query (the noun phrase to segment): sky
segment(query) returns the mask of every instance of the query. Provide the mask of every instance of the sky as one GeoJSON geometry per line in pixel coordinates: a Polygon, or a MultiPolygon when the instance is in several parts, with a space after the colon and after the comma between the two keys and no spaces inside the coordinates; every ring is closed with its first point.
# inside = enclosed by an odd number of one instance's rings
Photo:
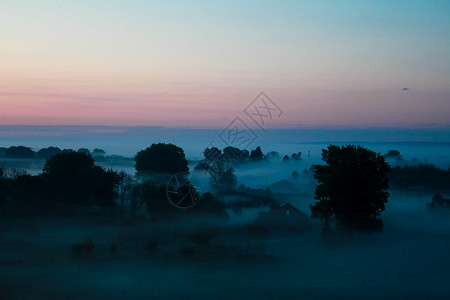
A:
{"type": "Polygon", "coordinates": [[[0,0],[0,125],[93,125],[222,128],[239,116],[250,127],[259,127],[245,111],[262,91],[280,111],[264,124],[267,128],[366,128],[373,127],[414,128],[450,128],[450,1],[278,1],[201,1],[87,0],[0,0]]]}

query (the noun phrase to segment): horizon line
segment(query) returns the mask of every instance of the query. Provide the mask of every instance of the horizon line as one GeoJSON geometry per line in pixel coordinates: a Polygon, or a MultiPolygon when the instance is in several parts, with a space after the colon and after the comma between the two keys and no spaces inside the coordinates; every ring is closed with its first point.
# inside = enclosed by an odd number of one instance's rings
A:
{"type": "MultiPolygon", "coordinates": [[[[266,128],[263,130],[298,130],[307,129],[330,130],[370,130],[377,129],[381,130],[386,129],[423,130],[438,129],[445,130],[450,130],[450,124],[446,125],[430,124],[418,124],[416,125],[305,125],[289,126],[281,127],[283,126],[266,128]]],[[[63,128],[76,127],[84,127],[123,128],[152,128],[167,129],[212,130],[223,130],[227,126],[190,126],[178,125],[174,126],[154,125],[124,125],[102,124],[0,124],[0,127],[59,127],[63,128]]],[[[261,130],[258,126],[248,126],[253,130],[261,130]]]]}

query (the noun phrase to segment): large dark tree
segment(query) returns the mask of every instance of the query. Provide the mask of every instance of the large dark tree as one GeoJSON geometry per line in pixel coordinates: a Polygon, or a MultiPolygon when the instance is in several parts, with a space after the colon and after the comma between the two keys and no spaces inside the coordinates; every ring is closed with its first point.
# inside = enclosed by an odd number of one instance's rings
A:
{"type": "Polygon", "coordinates": [[[180,172],[185,172],[189,170],[183,149],[173,144],[157,143],[159,144],[153,144],[149,147],[137,153],[135,160],[135,167],[138,173],[144,174],[157,173],[165,173],[174,174],[180,172]]]}
{"type": "Polygon", "coordinates": [[[314,166],[315,171],[314,176],[318,181],[315,196],[318,202],[311,206],[313,217],[321,218],[324,224],[329,224],[330,219],[334,217],[338,228],[347,230],[362,229],[382,229],[382,222],[379,218],[381,212],[385,210],[385,204],[388,200],[388,182],[387,175],[390,170],[390,166],[385,161],[383,156],[363,147],[351,145],[339,147],[331,144],[327,149],[322,150],[322,158],[326,164],[314,166]]]}
{"type": "Polygon", "coordinates": [[[116,172],[110,170],[106,170],[96,165],[95,167],[93,158],[89,155],[83,152],[73,152],[61,153],[53,156],[47,160],[44,166],[42,176],[49,185],[53,197],[64,204],[87,205],[110,206],[114,205],[114,199],[116,195],[116,189],[119,182],[119,177],[116,172]]]}

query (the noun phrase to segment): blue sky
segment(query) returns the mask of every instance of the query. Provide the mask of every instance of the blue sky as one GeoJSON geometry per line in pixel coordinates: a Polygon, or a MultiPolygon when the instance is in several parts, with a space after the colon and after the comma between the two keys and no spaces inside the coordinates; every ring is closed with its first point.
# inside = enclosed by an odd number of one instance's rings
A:
{"type": "Polygon", "coordinates": [[[268,93],[286,113],[272,123],[272,127],[337,126],[370,127],[448,127],[450,111],[450,1],[85,1],[53,0],[15,1],[5,0],[0,3],[0,35],[3,41],[0,48],[0,124],[37,124],[126,125],[221,127],[235,117],[261,91],[268,93]]]}

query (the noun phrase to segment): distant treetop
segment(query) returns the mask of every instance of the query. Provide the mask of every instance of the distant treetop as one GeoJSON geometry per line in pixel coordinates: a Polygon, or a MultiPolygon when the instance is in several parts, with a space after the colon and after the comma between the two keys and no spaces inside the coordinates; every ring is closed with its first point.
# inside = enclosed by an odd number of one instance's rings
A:
{"type": "Polygon", "coordinates": [[[397,150],[389,150],[387,154],[386,154],[383,156],[387,159],[393,159],[402,160],[402,158],[400,152],[397,150]]]}
{"type": "Polygon", "coordinates": [[[43,173],[47,175],[57,176],[61,176],[63,174],[78,173],[80,169],[93,168],[94,166],[94,162],[93,158],[89,155],[83,152],[78,152],[70,151],[72,152],[62,153],[58,154],[51,157],[47,160],[43,168],[43,173]]]}
{"type": "Polygon", "coordinates": [[[251,151],[250,156],[250,160],[255,161],[259,161],[263,159],[264,157],[263,153],[259,145],[256,149],[251,151]]]}
{"type": "Polygon", "coordinates": [[[79,148],[77,152],[81,153],[85,153],[89,155],[91,155],[91,153],[89,149],[85,148],[79,148]]]}
{"type": "Polygon", "coordinates": [[[13,147],[9,147],[5,152],[5,153],[8,158],[21,158],[30,159],[35,158],[35,153],[31,148],[23,146],[11,146],[13,147]]]}
{"type": "Polygon", "coordinates": [[[95,148],[92,153],[95,155],[103,155],[107,153],[102,149],[98,148],[95,148]]]}
{"type": "Polygon", "coordinates": [[[47,147],[49,148],[44,148],[40,149],[37,153],[37,157],[43,159],[47,159],[54,155],[61,153],[62,151],[60,148],[56,147],[47,147]]]}

